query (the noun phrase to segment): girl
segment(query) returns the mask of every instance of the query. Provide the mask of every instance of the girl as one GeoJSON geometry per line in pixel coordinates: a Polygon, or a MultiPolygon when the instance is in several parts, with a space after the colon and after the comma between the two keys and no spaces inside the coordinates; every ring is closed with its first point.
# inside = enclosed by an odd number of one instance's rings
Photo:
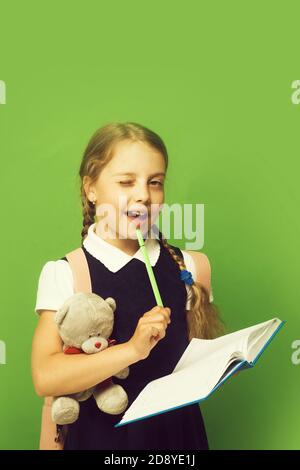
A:
{"type": "MultiPolygon", "coordinates": [[[[32,374],[36,393],[42,397],[75,393],[97,384],[129,365],[130,372],[127,379],[112,379],[126,390],[130,405],[148,382],[172,372],[176,364],[192,338],[214,338],[223,333],[223,324],[213,300],[210,282],[210,266],[207,256],[202,253],[182,250],[168,243],[154,223],[157,213],[151,207],[161,207],[164,201],[164,183],[168,162],[167,150],[161,138],[154,132],[136,123],[109,123],[95,132],[87,146],[80,166],[81,196],[83,212],[82,247],[89,267],[93,292],[104,298],[114,297],[117,307],[112,337],[117,343],[99,354],[87,355],[64,355],[62,345],[53,317],[54,313],[73,292],[72,272],[66,257],[45,264],[40,275],[35,311],[39,314],[39,321],[34,335],[32,351],[32,374]],[[135,232],[135,224],[126,211],[145,208],[150,209],[148,220],[141,220],[141,232],[147,221],[149,226],[143,234],[149,256],[165,307],[152,307],[155,302],[135,232]],[[121,216],[117,220],[109,213],[104,223],[96,209],[107,203],[121,216]],[[124,202],[120,211],[119,200],[124,202]]],[[[136,450],[140,449],[191,450],[208,449],[208,442],[200,409],[197,403],[115,428],[122,415],[109,415],[98,409],[92,397],[80,405],[79,419],[69,425],[64,449],[136,450]]]]}

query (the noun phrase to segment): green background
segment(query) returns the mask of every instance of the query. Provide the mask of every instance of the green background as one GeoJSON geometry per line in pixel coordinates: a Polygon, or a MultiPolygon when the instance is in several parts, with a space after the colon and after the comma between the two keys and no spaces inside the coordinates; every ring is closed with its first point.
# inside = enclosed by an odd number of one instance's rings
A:
{"type": "MultiPolygon", "coordinates": [[[[81,213],[77,173],[84,148],[95,129],[110,121],[132,121],[141,123],[159,133],[167,145],[170,161],[165,203],[205,203],[205,242],[202,250],[211,262],[215,303],[220,307],[229,332],[278,316],[287,322],[255,367],[234,377],[201,405],[211,449],[300,449],[299,412],[300,366],[291,364],[292,342],[300,337],[299,310],[299,202],[298,175],[300,106],[291,103],[292,81],[299,79],[299,2],[246,2],[148,1],[107,1],[69,2],[1,2],[0,7],[0,79],[6,82],[8,103],[0,106],[1,199],[2,205],[1,252],[1,308],[0,338],[7,344],[7,364],[0,366],[0,449],[38,449],[42,399],[35,395],[30,372],[31,340],[38,319],[34,311],[38,278],[44,262],[59,258],[80,245],[81,213]]],[[[184,240],[169,240],[184,249],[184,240]]]]}

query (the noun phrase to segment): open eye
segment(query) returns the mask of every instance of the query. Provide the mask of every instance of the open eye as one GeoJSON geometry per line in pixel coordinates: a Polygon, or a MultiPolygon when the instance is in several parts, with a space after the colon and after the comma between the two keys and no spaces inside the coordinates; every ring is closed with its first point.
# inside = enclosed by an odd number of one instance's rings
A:
{"type": "Polygon", "coordinates": [[[89,338],[92,338],[93,336],[94,335],[89,335],[89,338]]]}
{"type": "Polygon", "coordinates": [[[100,336],[100,333],[98,333],[97,336],[100,336]]]}

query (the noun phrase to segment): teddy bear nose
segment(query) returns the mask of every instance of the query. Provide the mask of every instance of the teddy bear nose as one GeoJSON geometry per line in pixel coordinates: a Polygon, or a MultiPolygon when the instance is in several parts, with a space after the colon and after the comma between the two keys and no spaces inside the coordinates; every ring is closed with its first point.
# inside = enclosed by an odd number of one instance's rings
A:
{"type": "Polygon", "coordinates": [[[95,347],[98,348],[102,347],[101,346],[101,342],[97,342],[96,344],[95,342],[95,347]]]}

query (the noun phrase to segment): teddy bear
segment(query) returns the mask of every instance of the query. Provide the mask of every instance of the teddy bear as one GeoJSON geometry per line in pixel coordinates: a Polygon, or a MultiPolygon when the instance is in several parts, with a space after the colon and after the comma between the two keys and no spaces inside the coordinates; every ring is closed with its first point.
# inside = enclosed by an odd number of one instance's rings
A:
{"type": "MultiPolygon", "coordinates": [[[[104,299],[94,293],[88,293],[78,292],[69,297],[55,314],[54,319],[57,325],[60,336],[63,342],[63,352],[67,354],[76,354],[81,353],[92,354],[99,353],[108,347],[113,347],[116,341],[109,338],[113,330],[114,320],[114,313],[116,309],[116,301],[111,297],[104,299]]],[[[128,397],[126,392],[120,384],[114,384],[111,377],[86,390],[65,396],[53,397],[53,401],[51,411],[52,420],[57,424],[61,425],[68,424],[75,422],[78,418],[80,410],[79,402],[84,401],[93,396],[99,409],[106,413],[116,415],[122,413],[126,408],[128,404],[128,397]]],[[[129,367],[126,367],[113,376],[123,380],[129,376],[129,367]]]]}

